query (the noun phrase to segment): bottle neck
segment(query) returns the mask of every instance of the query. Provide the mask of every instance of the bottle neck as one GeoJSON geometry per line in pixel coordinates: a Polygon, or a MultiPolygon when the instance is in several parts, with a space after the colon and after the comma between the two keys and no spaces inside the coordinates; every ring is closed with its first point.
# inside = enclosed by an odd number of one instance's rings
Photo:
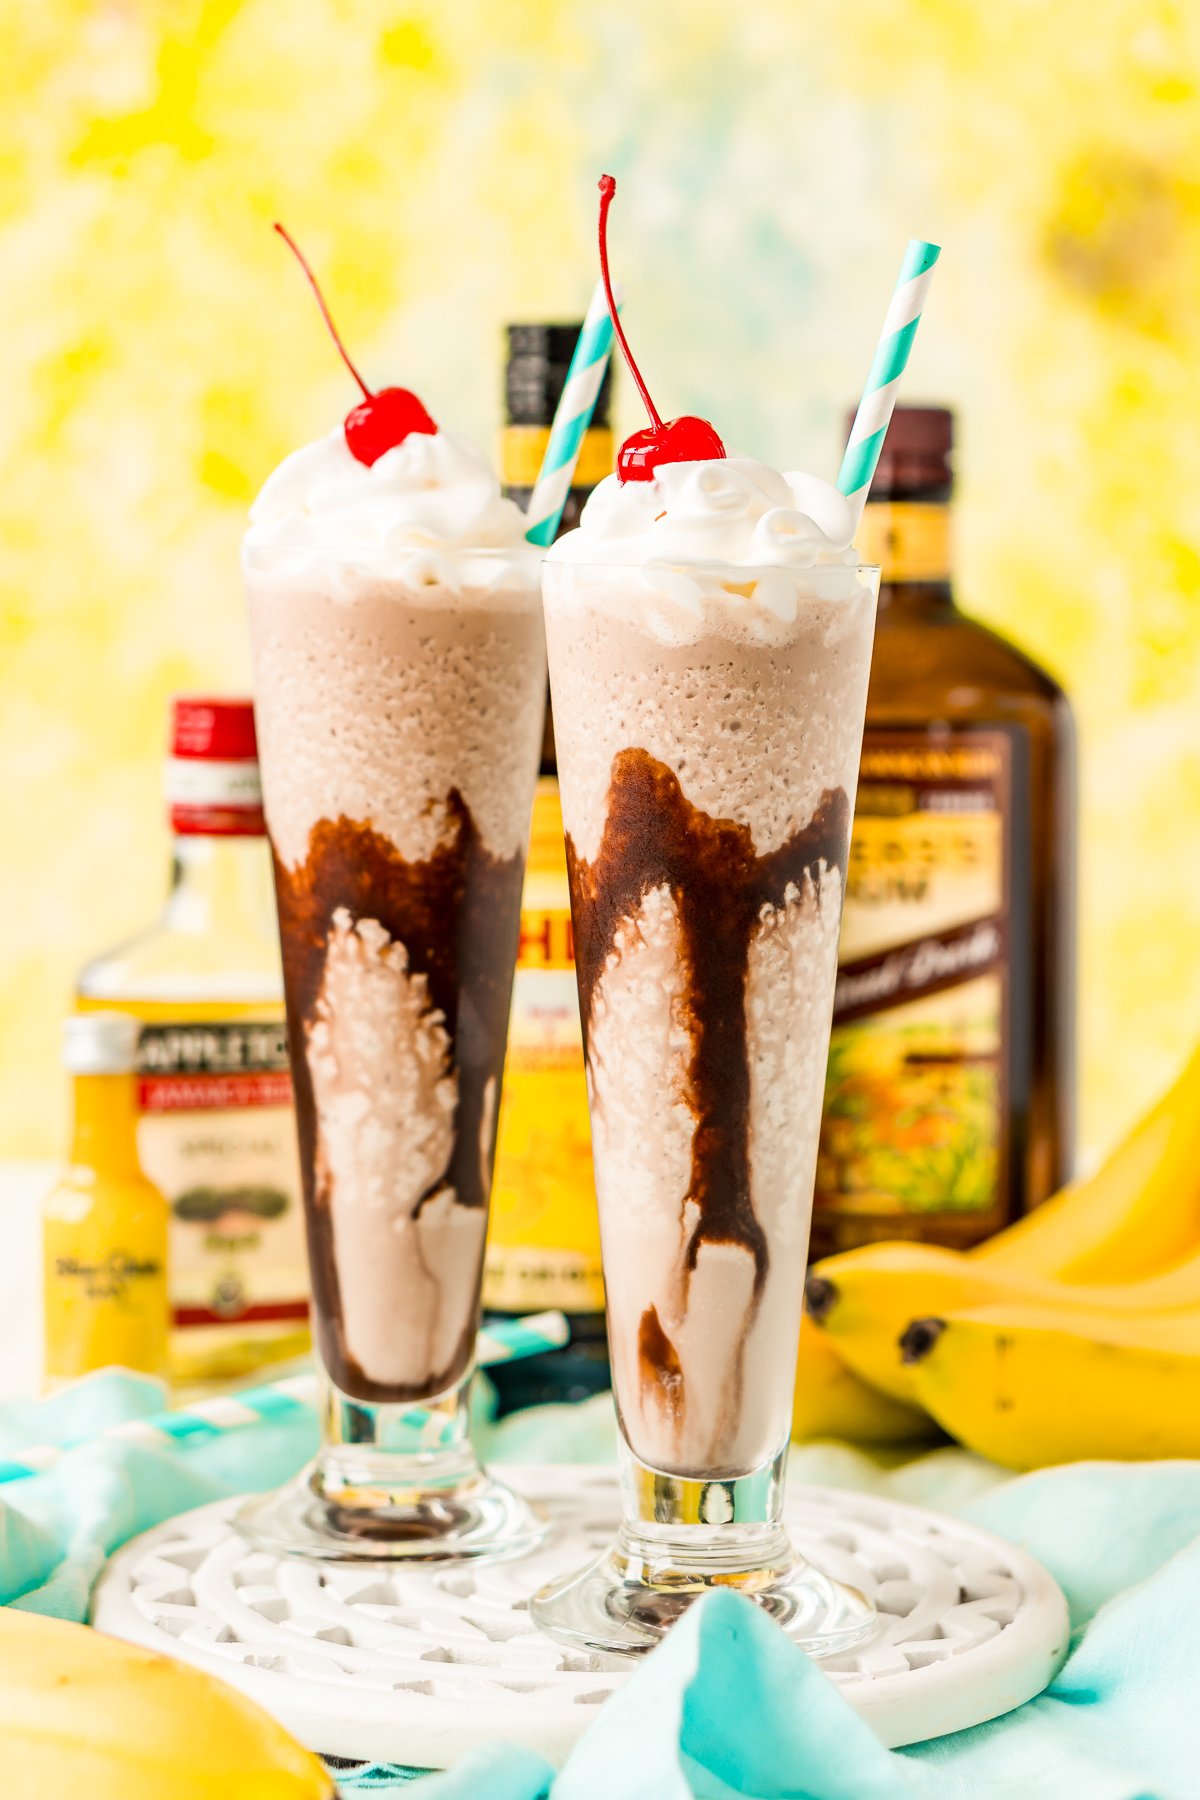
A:
{"type": "Polygon", "coordinates": [[[171,888],[166,909],[166,924],[175,931],[202,934],[222,927],[272,936],[275,930],[270,862],[266,841],[262,836],[196,835],[180,835],[173,839],[171,888]]]}
{"type": "Polygon", "coordinates": [[[856,541],[864,563],[876,563],[881,567],[880,610],[946,614],[955,611],[951,582],[950,508],[948,496],[940,495],[874,499],[866,506],[856,541]]]}
{"type": "Polygon", "coordinates": [[[136,1137],[138,1117],[136,1074],[128,1073],[100,1075],[75,1075],[73,1085],[72,1162],[92,1167],[105,1174],[127,1176],[139,1173],[136,1137]]]}

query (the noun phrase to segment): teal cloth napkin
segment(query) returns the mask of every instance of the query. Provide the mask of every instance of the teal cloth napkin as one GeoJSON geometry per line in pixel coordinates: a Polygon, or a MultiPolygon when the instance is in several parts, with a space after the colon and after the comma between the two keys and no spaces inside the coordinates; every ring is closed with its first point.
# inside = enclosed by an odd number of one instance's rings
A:
{"type": "MultiPolygon", "coordinates": [[[[558,1774],[531,1752],[500,1745],[470,1757],[449,1774],[430,1776],[388,1765],[337,1768],[344,1794],[403,1792],[420,1800],[711,1800],[891,1800],[891,1796],[935,1800],[1194,1800],[1200,1792],[1200,1709],[1193,1700],[1200,1652],[1200,1463],[1079,1464],[1014,1479],[965,1452],[944,1448],[889,1470],[845,1446],[820,1443],[792,1452],[796,1479],[881,1492],[963,1516],[1023,1546],[1052,1570],[1068,1597],[1074,1631],[1070,1657],[1046,1693],[1001,1720],[895,1753],[883,1750],[825,1675],[747,1601],[718,1593],[695,1608],[609,1703],[558,1774]]],[[[273,1486],[293,1473],[314,1448],[313,1422],[291,1419],[176,1448],[153,1449],[113,1442],[80,1444],[42,1475],[0,1485],[0,1600],[79,1619],[106,1554],[127,1538],[178,1511],[230,1493],[273,1486]]],[[[68,1444],[104,1423],[149,1415],[163,1404],[157,1384],[108,1371],[42,1403],[0,1409],[0,1460],[34,1444],[68,1444]]],[[[616,1441],[607,1397],[573,1408],[544,1408],[491,1425],[483,1383],[477,1429],[486,1455],[516,1460],[607,1461],[616,1441]]]]}
{"type": "Polygon", "coordinates": [[[301,1411],[243,1432],[162,1448],[95,1438],[107,1426],[156,1414],[168,1403],[162,1383],[115,1369],[87,1377],[45,1400],[0,1406],[0,1461],[35,1445],[74,1446],[46,1472],[0,1484],[0,1602],[72,1620],[86,1619],[92,1589],[108,1555],[128,1539],[179,1512],[242,1491],[267,1489],[289,1478],[317,1447],[316,1415],[301,1411]]]}

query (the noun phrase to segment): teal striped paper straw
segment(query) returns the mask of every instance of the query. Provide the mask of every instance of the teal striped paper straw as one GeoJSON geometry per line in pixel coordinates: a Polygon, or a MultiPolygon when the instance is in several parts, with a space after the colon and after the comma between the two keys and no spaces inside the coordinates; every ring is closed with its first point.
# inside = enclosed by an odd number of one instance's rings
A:
{"type": "Polygon", "coordinates": [[[583,441],[594,412],[613,344],[613,330],[602,283],[596,285],[576,345],[552,424],[544,458],[528,505],[526,537],[530,543],[546,548],[554,541],[583,441]]]}
{"type": "MultiPolygon", "coordinates": [[[[123,1421],[96,1434],[99,1439],[153,1447],[173,1446],[190,1441],[210,1440],[249,1425],[286,1421],[300,1414],[312,1415],[319,1399],[319,1381],[317,1375],[306,1374],[231,1395],[215,1397],[144,1418],[123,1421]]],[[[95,1439],[81,1439],[63,1446],[44,1446],[22,1449],[18,1457],[0,1459],[0,1485],[50,1468],[77,1445],[95,1439]]]]}
{"type": "MultiPolygon", "coordinates": [[[[289,1422],[299,1415],[311,1417],[321,1402],[321,1380],[316,1374],[304,1374],[228,1395],[217,1396],[145,1418],[123,1421],[96,1434],[101,1439],[157,1448],[211,1440],[256,1424],[289,1422]]],[[[485,1367],[541,1353],[565,1345],[570,1333],[564,1314],[551,1311],[499,1322],[479,1332],[476,1343],[476,1363],[485,1367]]],[[[48,1470],[79,1443],[96,1440],[82,1439],[64,1446],[45,1445],[22,1449],[18,1457],[0,1458],[0,1485],[48,1470]]],[[[443,1417],[412,1408],[413,1435],[428,1444],[437,1444],[453,1427],[443,1417]]]]}
{"type": "Polygon", "coordinates": [[[909,243],[845,452],[836,485],[860,515],[875,472],[895,403],[899,379],[906,367],[941,246],[915,238],[909,243]]]}
{"type": "Polygon", "coordinates": [[[503,1320],[479,1330],[476,1341],[476,1361],[479,1366],[488,1367],[527,1357],[565,1346],[569,1338],[569,1327],[563,1312],[553,1310],[518,1318],[503,1320]]]}

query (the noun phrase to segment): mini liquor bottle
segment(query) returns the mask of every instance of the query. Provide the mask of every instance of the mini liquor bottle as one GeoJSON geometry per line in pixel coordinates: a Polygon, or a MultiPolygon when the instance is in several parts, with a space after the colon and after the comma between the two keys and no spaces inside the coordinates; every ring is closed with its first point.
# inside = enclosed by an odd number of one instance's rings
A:
{"type": "Polygon", "coordinates": [[[166,1374],[168,1321],[168,1207],[162,1193],[142,1174],[136,1149],[138,1021],[123,1013],[99,1012],[66,1020],[63,1061],[73,1078],[73,1128],[69,1163],[43,1204],[45,1380],[51,1387],[110,1364],[159,1376],[166,1374]]]}
{"type": "Polygon", "coordinates": [[[138,1145],[143,1169],[167,1196],[171,1209],[171,1372],[178,1382],[207,1383],[250,1374],[261,1365],[301,1354],[308,1349],[308,1279],[271,868],[262,811],[252,705],[248,699],[178,697],[173,704],[167,787],[173,838],[171,887],[164,910],[150,928],[84,967],[78,982],[78,1008],[121,1008],[139,1020],[138,1145]]]}

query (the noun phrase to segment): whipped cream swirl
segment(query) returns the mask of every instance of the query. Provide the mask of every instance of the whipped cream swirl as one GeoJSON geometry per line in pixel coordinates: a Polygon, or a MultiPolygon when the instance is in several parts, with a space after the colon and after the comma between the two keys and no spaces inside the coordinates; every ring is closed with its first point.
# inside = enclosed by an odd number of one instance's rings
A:
{"type": "Polygon", "coordinates": [[[856,518],[848,500],[831,483],[801,472],[783,474],[751,458],[732,456],[718,460],[659,464],[652,480],[620,483],[614,475],[599,484],[584,507],[578,529],[564,535],[548,552],[548,562],[587,565],[587,585],[603,584],[613,592],[612,606],[668,641],[686,642],[715,626],[730,626],[752,637],[776,638],[795,622],[801,591],[829,598],[859,594],[858,557],[853,546],[856,518]],[[621,569],[619,592],[612,577],[621,569]]]}
{"type": "Polygon", "coordinates": [[[621,483],[612,475],[599,484],[584,508],[578,529],[562,538],[549,554],[556,560],[623,563],[706,564],[812,567],[819,562],[851,562],[855,519],[848,500],[831,484],[801,472],[784,474],[749,458],[733,456],[720,460],[660,464],[652,480],[621,483]]]}
{"type": "Polygon", "coordinates": [[[455,432],[412,433],[368,467],[352,456],[341,427],[288,456],[267,480],[252,507],[244,544],[245,559],[261,572],[272,565],[334,575],[351,584],[355,573],[374,579],[394,579],[416,587],[535,586],[537,560],[524,540],[525,517],[513,502],[503,497],[492,464],[471,440],[455,432]]]}

